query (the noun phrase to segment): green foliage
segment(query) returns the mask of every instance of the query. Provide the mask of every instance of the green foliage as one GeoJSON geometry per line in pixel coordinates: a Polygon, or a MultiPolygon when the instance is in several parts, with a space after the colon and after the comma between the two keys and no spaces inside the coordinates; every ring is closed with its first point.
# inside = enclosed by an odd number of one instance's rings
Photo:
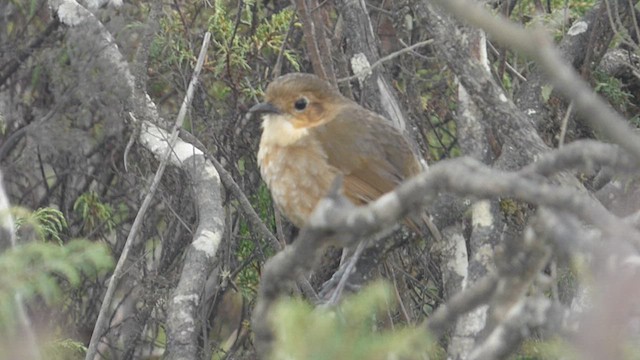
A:
{"type": "MultiPolygon", "coordinates": [[[[456,143],[456,123],[449,118],[447,114],[455,112],[457,104],[456,86],[452,83],[453,77],[448,72],[444,72],[439,68],[431,68],[427,69],[420,69],[415,73],[419,78],[420,104],[425,113],[430,115],[428,119],[429,123],[422,129],[424,137],[428,146],[429,158],[436,161],[445,158],[455,157],[460,155],[460,150],[456,143]],[[441,93],[434,93],[433,88],[445,88],[447,92],[441,93]]],[[[416,96],[407,93],[406,96],[416,96]]]]}
{"type": "Polygon", "coordinates": [[[377,283],[369,286],[359,293],[350,297],[337,309],[314,309],[302,300],[286,300],[279,303],[274,310],[271,320],[276,330],[273,359],[337,360],[342,359],[356,360],[361,359],[373,360],[380,359],[417,359],[438,358],[437,349],[423,328],[396,328],[395,330],[378,328],[379,319],[387,319],[386,313],[394,301],[393,292],[390,287],[381,283],[377,283]]]}
{"type": "Polygon", "coordinates": [[[623,83],[617,78],[609,75],[600,71],[595,71],[593,74],[593,78],[595,82],[595,86],[594,87],[595,91],[607,98],[613,106],[623,108],[629,105],[631,94],[623,89],[623,83]]]}
{"type": "Polygon", "coordinates": [[[4,136],[6,134],[7,126],[6,120],[2,113],[1,115],[0,113],[0,136],[4,136]]]}
{"type": "Polygon", "coordinates": [[[507,216],[512,216],[519,212],[520,210],[520,204],[514,200],[509,198],[504,198],[499,201],[501,211],[507,216]]]}
{"type": "Polygon", "coordinates": [[[633,125],[640,128],[640,114],[637,114],[631,118],[630,121],[633,125]]]}
{"type": "Polygon", "coordinates": [[[553,90],[553,86],[549,84],[545,84],[540,88],[542,98],[545,103],[549,103],[548,102],[551,96],[553,90]]]}
{"type": "Polygon", "coordinates": [[[57,360],[79,360],[84,359],[86,352],[87,348],[80,342],[70,339],[64,339],[60,340],[56,340],[46,345],[45,351],[48,359],[57,360]]]}
{"type": "Polygon", "coordinates": [[[78,197],[74,204],[73,209],[83,219],[85,230],[90,232],[94,230],[99,226],[105,226],[107,231],[110,232],[114,229],[116,224],[113,210],[111,206],[100,201],[96,192],[90,191],[78,197]]]}
{"type": "MultiPolygon", "coordinates": [[[[214,52],[213,59],[219,59],[213,63],[213,75],[217,78],[226,74],[244,74],[252,70],[249,59],[255,58],[257,53],[269,54],[273,55],[279,53],[294,15],[293,9],[286,9],[266,19],[260,21],[254,33],[249,36],[246,33],[253,20],[251,11],[247,6],[243,9],[240,22],[236,23],[235,17],[228,14],[226,10],[220,2],[216,2],[215,14],[209,18],[208,27],[212,34],[212,48],[214,52]]],[[[300,69],[298,58],[292,50],[284,49],[283,56],[296,70],[300,69]]],[[[227,85],[220,87],[215,85],[211,88],[215,91],[212,95],[218,99],[223,99],[226,93],[223,89],[229,90],[227,85]]],[[[254,90],[249,87],[242,86],[240,90],[247,96],[256,95],[254,90]]]]}
{"type": "MultiPolygon", "coordinates": [[[[35,240],[44,241],[55,241],[59,244],[62,244],[61,234],[63,230],[67,228],[67,224],[63,214],[59,210],[51,208],[41,208],[32,212],[22,208],[11,209],[15,218],[16,232],[28,226],[32,230],[35,235],[35,240]]],[[[30,239],[22,239],[25,240],[32,240],[30,239]]]]}
{"type": "Polygon", "coordinates": [[[97,276],[98,273],[112,268],[113,261],[106,246],[84,240],[73,240],[62,246],[50,243],[33,242],[12,248],[0,254],[0,328],[11,328],[15,320],[15,308],[14,298],[15,294],[20,294],[26,300],[39,296],[47,303],[50,304],[60,299],[66,286],[75,287],[79,286],[84,276],[97,276]]]}
{"type": "MultiPolygon", "coordinates": [[[[551,0],[550,5],[553,12],[564,12],[565,4],[568,9],[568,15],[572,18],[580,17],[595,5],[596,0],[585,0],[581,1],[571,0],[551,0]]],[[[535,0],[524,0],[519,2],[516,8],[517,13],[521,15],[524,14],[535,14],[535,0]]],[[[546,7],[546,1],[543,1],[544,6],[546,7]]]]}
{"type": "MultiPolygon", "coordinates": [[[[249,37],[245,36],[246,24],[250,24],[252,20],[252,13],[246,6],[242,13],[240,22],[237,27],[234,17],[229,15],[221,4],[217,1],[215,14],[209,18],[208,28],[212,33],[212,42],[214,46],[216,59],[230,59],[226,61],[217,61],[214,65],[214,74],[221,74],[227,71],[227,67],[231,66],[234,70],[250,70],[251,67],[248,62],[249,56],[255,50],[275,53],[279,52],[286,35],[294,13],[292,9],[286,9],[259,23],[254,34],[249,37]]],[[[288,60],[295,69],[299,69],[300,65],[292,50],[284,50],[283,57],[288,60]]]]}
{"type": "Polygon", "coordinates": [[[37,10],[40,5],[39,0],[26,0],[28,1],[20,0],[12,0],[11,2],[22,16],[29,18],[33,17],[36,13],[37,10]]]}
{"type": "MultiPolygon", "coordinates": [[[[240,227],[240,239],[237,252],[238,260],[243,261],[248,260],[256,252],[264,252],[266,256],[274,255],[268,246],[263,246],[267,243],[264,241],[257,243],[264,248],[262,250],[256,249],[256,242],[252,239],[250,230],[246,220],[242,217],[240,227]]],[[[261,262],[259,258],[254,258],[253,261],[242,269],[238,275],[237,283],[246,298],[251,299],[255,297],[256,292],[260,278],[259,265],[261,262]]],[[[253,206],[268,227],[275,230],[275,225],[272,213],[272,202],[269,190],[263,182],[259,187],[257,192],[250,198],[253,206]]]]}
{"type": "Polygon", "coordinates": [[[575,360],[580,358],[572,349],[571,345],[559,339],[552,339],[547,341],[533,340],[524,341],[517,355],[513,356],[513,359],[522,360],[547,360],[558,359],[575,360]]]}
{"type": "MultiPolygon", "coordinates": [[[[291,9],[287,9],[275,14],[267,21],[263,22],[257,27],[255,35],[252,37],[252,41],[257,44],[257,48],[262,49],[275,55],[280,52],[282,46],[290,25],[295,14],[292,7],[291,9]]],[[[296,71],[300,71],[300,64],[297,54],[292,50],[284,49],[283,54],[284,59],[286,59],[296,71]]],[[[301,26],[298,22],[292,25],[297,27],[301,26]]]]}
{"type": "MultiPolygon", "coordinates": [[[[254,60],[260,56],[270,56],[274,58],[280,52],[295,14],[292,8],[285,9],[268,17],[261,17],[255,22],[251,1],[245,1],[237,20],[237,10],[229,11],[229,5],[224,2],[212,2],[212,8],[199,9],[199,19],[208,19],[204,25],[212,34],[209,58],[210,60],[206,65],[206,74],[211,79],[202,82],[209,85],[208,93],[217,100],[225,100],[231,91],[228,81],[238,84],[240,92],[246,96],[255,96],[257,92],[243,80],[247,74],[254,72],[254,60]],[[257,26],[253,27],[254,22],[257,26]]],[[[183,17],[177,11],[171,16],[163,18],[161,22],[162,33],[155,39],[150,51],[151,59],[158,63],[157,69],[163,72],[175,71],[175,67],[183,68],[196,62],[195,49],[189,39],[185,39],[183,17]]],[[[282,54],[283,58],[296,70],[300,70],[300,61],[296,52],[285,47],[282,54]]],[[[152,83],[152,90],[159,92],[166,90],[166,84],[152,83]]],[[[258,10],[258,16],[262,15],[262,10],[258,10]]]]}
{"type": "Polygon", "coordinates": [[[456,123],[453,121],[443,121],[438,117],[434,115],[429,117],[432,130],[426,134],[426,139],[429,146],[429,153],[431,158],[437,160],[449,157],[456,157],[461,155],[459,147],[453,145],[456,141],[456,123]]]}
{"type": "Polygon", "coordinates": [[[189,46],[189,43],[184,39],[181,27],[180,19],[177,15],[172,17],[163,17],[161,20],[161,26],[163,30],[162,36],[158,36],[150,46],[150,57],[157,59],[162,59],[161,64],[167,64],[182,67],[189,61],[195,61],[195,56],[189,46]]]}

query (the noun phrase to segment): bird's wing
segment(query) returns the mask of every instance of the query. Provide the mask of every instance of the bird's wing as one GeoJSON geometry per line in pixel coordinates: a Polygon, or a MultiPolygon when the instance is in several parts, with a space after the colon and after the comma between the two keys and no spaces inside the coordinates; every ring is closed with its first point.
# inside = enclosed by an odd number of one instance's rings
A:
{"type": "Polygon", "coordinates": [[[361,204],[376,199],[383,194],[390,191],[406,178],[416,174],[420,171],[420,165],[407,140],[399,131],[379,115],[355,105],[346,106],[337,113],[335,119],[311,130],[316,137],[326,153],[329,164],[338,169],[344,176],[344,187],[345,195],[355,202],[361,204]]]}

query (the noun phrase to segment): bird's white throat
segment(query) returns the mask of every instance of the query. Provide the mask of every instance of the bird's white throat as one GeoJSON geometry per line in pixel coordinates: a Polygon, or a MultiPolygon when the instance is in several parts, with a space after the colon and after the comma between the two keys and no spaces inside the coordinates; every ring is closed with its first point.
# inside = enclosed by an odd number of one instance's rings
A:
{"type": "Polygon", "coordinates": [[[268,114],[263,116],[262,126],[263,130],[260,143],[260,147],[269,146],[287,146],[296,142],[308,134],[308,129],[304,128],[295,128],[287,119],[286,115],[274,114],[268,114]]]}

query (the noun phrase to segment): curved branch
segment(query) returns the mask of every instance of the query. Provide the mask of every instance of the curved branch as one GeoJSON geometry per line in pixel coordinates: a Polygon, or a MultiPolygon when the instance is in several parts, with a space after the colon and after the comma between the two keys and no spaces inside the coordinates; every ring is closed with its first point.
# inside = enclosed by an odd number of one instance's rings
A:
{"type": "Polygon", "coordinates": [[[268,261],[265,266],[253,319],[257,347],[261,353],[269,353],[273,337],[268,316],[272,306],[278,297],[286,292],[290,283],[300,274],[311,269],[317,260],[317,254],[331,242],[341,246],[352,246],[359,238],[368,238],[393,226],[410,213],[417,211],[444,192],[452,193],[464,197],[489,198],[508,197],[572,213],[584,221],[597,227],[612,241],[626,241],[640,248],[640,232],[611,214],[598,202],[576,190],[547,184],[513,172],[496,171],[471,158],[458,158],[451,160],[438,162],[427,171],[403,183],[393,191],[362,207],[356,207],[334,190],[317,205],[308,223],[294,243],[268,261]]]}
{"type": "Polygon", "coordinates": [[[546,177],[563,171],[576,169],[580,170],[591,171],[596,167],[600,167],[604,166],[611,167],[619,171],[632,172],[637,172],[637,166],[633,159],[625,152],[617,146],[603,143],[593,140],[580,140],[571,143],[558,150],[545,154],[534,163],[526,166],[520,170],[520,174],[527,175],[538,174],[546,177]]]}
{"type": "MultiPolygon", "coordinates": [[[[148,121],[160,121],[155,105],[142,89],[135,89],[135,81],[126,62],[109,33],[93,14],[73,1],[65,0],[51,0],[50,5],[62,24],[69,26],[71,31],[95,33],[95,41],[101,49],[96,59],[102,67],[113,69],[121,81],[120,83],[128,93],[132,94],[129,105],[143,121],[139,141],[160,159],[159,166],[148,192],[135,219],[107,289],[86,355],[86,359],[93,360],[96,356],[98,344],[109,322],[111,302],[127,261],[130,249],[138,235],[138,230],[159,184],[165,168],[170,163],[186,170],[191,175],[201,217],[207,215],[210,221],[201,221],[190,248],[187,253],[188,262],[184,267],[181,281],[177,288],[172,305],[180,305],[179,313],[174,306],[170,306],[171,328],[167,329],[170,344],[174,337],[183,336],[188,339],[179,339],[175,344],[184,345],[188,349],[197,349],[197,335],[194,328],[190,328],[191,332],[178,331],[181,325],[180,321],[192,325],[197,313],[197,309],[200,300],[197,296],[200,292],[212,265],[212,257],[216,254],[223,231],[219,176],[211,164],[205,163],[203,154],[192,146],[178,140],[178,133],[191,102],[200,71],[204,63],[210,34],[206,34],[191,81],[170,135],[148,121]],[[202,184],[206,185],[207,191],[203,191],[202,184]]],[[[176,354],[189,355],[183,348],[176,346],[176,354]]]]}

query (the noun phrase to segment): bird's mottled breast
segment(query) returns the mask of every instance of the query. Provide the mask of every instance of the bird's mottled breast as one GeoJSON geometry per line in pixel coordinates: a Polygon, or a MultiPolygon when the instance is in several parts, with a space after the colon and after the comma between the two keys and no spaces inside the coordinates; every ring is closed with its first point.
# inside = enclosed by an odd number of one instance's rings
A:
{"type": "Polygon", "coordinates": [[[307,133],[296,132],[286,128],[286,124],[279,123],[280,119],[273,117],[265,119],[258,155],[258,162],[263,179],[269,188],[276,205],[295,226],[302,227],[320,199],[326,195],[337,173],[336,169],[327,163],[327,156],[317,142],[307,133]]]}

